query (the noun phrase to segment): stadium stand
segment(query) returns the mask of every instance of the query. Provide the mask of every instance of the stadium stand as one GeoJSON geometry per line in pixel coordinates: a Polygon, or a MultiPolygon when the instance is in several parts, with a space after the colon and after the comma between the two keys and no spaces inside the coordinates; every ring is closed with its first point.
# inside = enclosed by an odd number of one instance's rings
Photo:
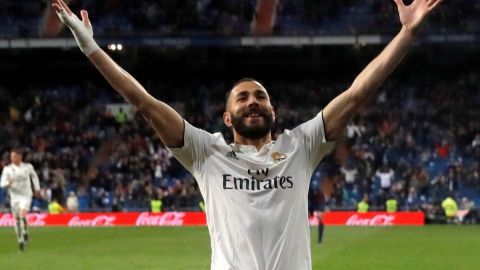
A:
{"type": "MultiPolygon", "coordinates": [[[[61,81],[34,79],[17,84],[8,80],[9,75],[27,67],[15,64],[12,68],[0,67],[6,79],[0,85],[0,170],[8,161],[8,151],[14,144],[28,148],[26,159],[33,163],[41,179],[43,199],[35,203],[38,210],[45,210],[48,201],[54,196],[64,203],[69,191],[76,191],[80,211],[128,211],[148,209],[150,198],[156,194],[163,200],[164,210],[197,210],[201,197],[195,181],[168,152],[140,116],[129,112],[122,99],[97,78],[72,77],[61,81]],[[120,115],[119,106],[126,109],[127,115],[120,115]]],[[[439,203],[447,194],[454,194],[459,203],[464,197],[480,206],[480,117],[478,107],[480,102],[479,73],[468,60],[478,54],[478,49],[462,51],[463,68],[446,72],[428,72],[415,68],[402,71],[382,88],[383,92],[373,106],[367,106],[348,126],[344,140],[339,141],[334,153],[324,160],[312,178],[311,192],[322,189],[329,209],[353,209],[365,193],[369,195],[373,209],[383,210],[388,196],[396,196],[401,210],[438,211],[439,203]],[[383,167],[393,170],[390,186],[383,189],[378,170],[383,167]],[[356,171],[353,182],[347,182],[344,168],[356,171]]],[[[250,50],[230,53],[226,58],[233,62],[245,61],[243,71],[249,70],[252,76],[264,78],[272,94],[278,121],[273,134],[277,134],[315,115],[333,97],[347,87],[355,73],[374,53],[368,48],[337,48],[304,50],[306,55],[322,55],[313,58],[312,63],[305,64],[305,55],[300,58],[288,51],[284,59],[275,59],[274,53],[261,57],[262,51],[250,50]],[[348,58],[354,58],[354,67],[344,67],[348,58]],[[258,67],[259,73],[251,71],[250,65],[258,67]],[[290,73],[291,68],[298,71],[296,76],[290,73]],[[323,72],[320,79],[315,77],[318,71],[323,72]]],[[[75,9],[82,7],[88,9],[94,25],[96,36],[146,37],[158,35],[212,36],[219,35],[229,36],[248,35],[256,1],[194,0],[176,1],[101,1],[71,1],[75,9]]],[[[224,109],[224,95],[231,83],[246,73],[238,70],[221,71],[229,66],[219,60],[225,53],[220,49],[208,49],[187,52],[169,51],[163,64],[177,71],[182,64],[171,64],[178,59],[188,59],[189,54],[197,54],[218,66],[209,75],[193,73],[208,67],[210,63],[194,64],[183,75],[168,70],[161,80],[155,80],[158,63],[151,60],[158,51],[142,52],[117,56],[131,66],[142,65],[133,72],[151,71],[140,77],[144,85],[183,114],[190,123],[209,131],[222,131],[226,139],[231,138],[220,117],[224,109]]],[[[392,34],[398,27],[391,2],[378,0],[362,1],[341,0],[321,1],[279,1],[275,35],[364,34],[392,34]]],[[[35,1],[25,2],[6,0],[0,2],[0,38],[37,37],[42,13],[47,4],[35,1]]],[[[455,3],[447,3],[426,27],[430,33],[478,33],[480,6],[479,1],[463,0],[455,3]]],[[[443,53],[446,59],[438,60],[434,52],[419,57],[418,63],[437,63],[436,70],[450,70],[460,56],[443,53]]],[[[84,72],[87,60],[68,54],[63,62],[50,63],[50,69],[67,68],[74,74],[84,72]],[[68,64],[69,60],[84,63],[76,65],[68,64]]],[[[0,193],[0,209],[8,207],[3,189],[0,193]]],[[[34,59],[42,59],[40,50],[28,56],[34,59]]],[[[310,196],[310,204],[316,204],[315,196],[310,196]]]]}
{"type": "MultiPolygon", "coordinates": [[[[222,36],[249,35],[256,4],[255,0],[240,1],[212,0],[156,1],[152,0],[132,1],[123,1],[109,0],[100,2],[89,0],[74,0],[70,2],[73,9],[83,8],[88,10],[96,29],[96,36],[149,36],[162,35],[179,36],[218,35],[222,36]]],[[[336,35],[353,34],[393,34],[397,30],[398,24],[394,2],[378,0],[359,1],[341,0],[316,1],[312,0],[283,0],[278,3],[277,22],[273,33],[279,35],[291,35],[332,34],[336,35]]],[[[38,37],[45,7],[51,1],[33,1],[21,2],[13,0],[3,0],[0,4],[0,38],[38,37]]],[[[462,0],[458,1],[446,1],[443,8],[431,18],[425,28],[430,33],[478,33],[480,29],[480,4],[474,0],[462,0]]]]}

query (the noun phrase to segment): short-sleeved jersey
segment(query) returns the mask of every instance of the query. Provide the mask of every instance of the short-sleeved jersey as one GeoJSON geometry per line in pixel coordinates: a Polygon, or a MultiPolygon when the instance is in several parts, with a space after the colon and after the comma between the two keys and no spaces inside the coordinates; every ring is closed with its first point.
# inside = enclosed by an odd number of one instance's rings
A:
{"type": "Polygon", "coordinates": [[[40,189],[39,180],[37,175],[33,167],[30,163],[25,163],[21,162],[18,166],[12,163],[4,167],[1,175],[0,186],[5,188],[10,180],[12,183],[8,190],[9,194],[12,199],[16,197],[32,197],[33,194],[32,189],[32,182],[34,186],[34,190],[39,191],[40,189]]]}
{"type": "Polygon", "coordinates": [[[249,145],[227,144],[220,133],[210,134],[185,122],[184,145],[180,148],[169,149],[178,160],[191,172],[198,182],[200,190],[205,200],[207,220],[211,241],[212,253],[211,270],[266,270],[311,270],[310,234],[308,216],[308,192],[311,175],[322,158],[332,147],[333,143],[326,141],[323,124],[323,116],[320,112],[315,118],[298,126],[292,130],[287,130],[272,143],[264,145],[260,151],[249,145]]]}

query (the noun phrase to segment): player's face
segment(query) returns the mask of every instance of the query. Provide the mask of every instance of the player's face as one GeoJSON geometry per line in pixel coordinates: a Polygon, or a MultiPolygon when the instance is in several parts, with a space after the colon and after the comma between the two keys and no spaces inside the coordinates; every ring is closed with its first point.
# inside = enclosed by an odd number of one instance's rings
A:
{"type": "Polygon", "coordinates": [[[21,162],[22,160],[22,155],[18,153],[14,152],[11,152],[10,154],[10,158],[12,163],[17,164],[21,162]]]}
{"type": "Polygon", "coordinates": [[[271,131],[274,121],[274,112],[267,92],[263,86],[259,83],[254,81],[247,81],[239,84],[232,89],[227,104],[227,111],[224,115],[224,121],[227,126],[233,128],[237,133],[246,138],[251,139],[258,139],[264,137],[271,131]]]}

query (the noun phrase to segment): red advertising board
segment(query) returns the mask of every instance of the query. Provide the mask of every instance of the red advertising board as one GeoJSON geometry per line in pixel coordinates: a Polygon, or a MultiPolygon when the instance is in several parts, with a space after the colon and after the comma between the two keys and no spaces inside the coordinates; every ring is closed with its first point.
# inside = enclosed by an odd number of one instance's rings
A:
{"type": "MultiPolygon", "coordinates": [[[[166,212],[157,214],[146,212],[131,212],[127,213],[80,213],[76,214],[72,213],[53,215],[45,213],[32,213],[28,215],[28,222],[30,226],[38,227],[49,226],[85,227],[102,226],[199,226],[206,225],[206,217],[204,213],[200,212],[166,212]]],[[[396,213],[376,212],[372,212],[361,214],[354,212],[328,212],[324,214],[324,222],[326,225],[349,226],[385,226],[408,225],[424,225],[424,214],[421,212],[400,212],[396,213]]],[[[9,226],[14,226],[15,220],[11,214],[7,213],[0,213],[0,227],[9,226]]],[[[314,217],[310,217],[310,224],[314,225],[318,224],[318,220],[314,217]]]]}
{"type": "MultiPolygon", "coordinates": [[[[324,213],[324,225],[347,226],[417,226],[424,225],[424,213],[419,211],[420,212],[399,212],[395,213],[379,212],[358,213],[356,212],[328,212],[324,213]]],[[[313,217],[309,220],[311,225],[315,225],[318,224],[317,218],[313,217]]]]}
{"type": "MultiPolygon", "coordinates": [[[[38,227],[49,226],[89,227],[100,226],[195,226],[206,224],[206,218],[204,213],[198,212],[167,212],[154,214],[147,212],[131,212],[127,213],[83,213],[75,214],[71,213],[52,215],[44,213],[32,213],[28,215],[28,221],[29,225],[38,227]]],[[[0,226],[12,226],[16,223],[14,217],[10,214],[0,214],[0,226]]]]}

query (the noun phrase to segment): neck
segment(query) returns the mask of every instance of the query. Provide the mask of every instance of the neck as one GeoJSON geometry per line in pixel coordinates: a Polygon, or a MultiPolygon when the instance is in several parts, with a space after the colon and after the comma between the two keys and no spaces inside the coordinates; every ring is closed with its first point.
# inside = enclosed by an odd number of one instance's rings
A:
{"type": "Polygon", "coordinates": [[[271,143],[272,139],[270,131],[267,135],[264,136],[264,137],[257,139],[252,139],[246,138],[235,132],[234,133],[234,141],[236,144],[245,145],[252,145],[256,147],[257,151],[260,151],[263,146],[269,143],[271,143]]]}
{"type": "Polygon", "coordinates": [[[14,165],[18,166],[22,163],[20,161],[18,162],[13,162],[14,165]]]}

